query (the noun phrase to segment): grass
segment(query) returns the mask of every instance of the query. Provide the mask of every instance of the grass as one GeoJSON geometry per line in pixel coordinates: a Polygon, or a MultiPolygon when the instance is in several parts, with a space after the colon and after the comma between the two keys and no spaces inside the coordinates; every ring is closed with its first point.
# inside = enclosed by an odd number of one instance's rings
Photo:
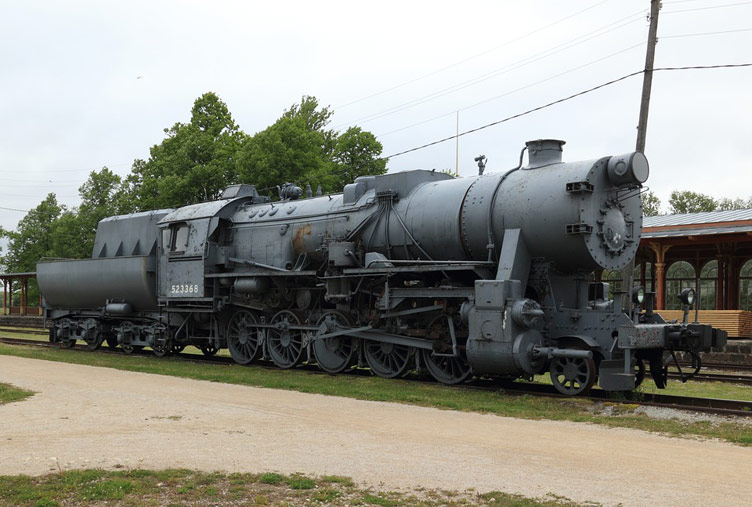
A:
{"type": "Polygon", "coordinates": [[[18,388],[10,384],[0,383],[0,405],[13,402],[20,401],[24,399],[33,395],[34,393],[30,391],[18,388]]]}
{"type": "Polygon", "coordinates": [[[504,505],[526,507],[575,505],[569,500],[551,495],[541,499],[531,499],[496,491],[482,494],[469,490],[462,492],[437,490],[381,491],[357,486],[347,477],[311,477],[300,474],[286,475],[275,473],[255,474],[204,472],[174,469],[160,471],[132,470],[108,471],[94,469],[90,470],[71,471],[39,477],[19,476],[0,476],[0,505],[44,506],[116,503],[126,505],[155,505],[190,504],[233,505],[242,504],[259,505],[369,505],[394,506],[421,505],[425,506],[504,505]]]}
{"type": "MultiPolygon", "coordinates": [[[[114,368],[124,370],[167,375],[209,381],[298,391],[366,400],[395,402],[443,409],[487,413],[526,419],[544,419],[594,423],[610,427],[632,428],[675,436],[699,436],[717,438],[741,445],[752,445],[752,426],[734,422],[683,421],[676,419],[656,419],[634,412],[635,405],[621,405],[597,402],[579,398],[557,399],[533,396],[508,394],[501,390],[494,392],[448,387],[436,384],[420,383],[403,380],[388,380],[370,376],[343,375],[335,376],[316,374],[300,370],[279,370],[227,364],[196,363],[141,355],[137,356],[97,354],[61,349],[40,349],[0,344],[0,354],[114,368]]],[[[697,383],[691,387],[693,393],[708,396],[707,391],[723,390],[735,398],[752,399],[752,388],[725,384],[718,386],[708,383],[697,383]]],[[[689,394],[687,384],[672,382],[672,394],[689,394]]],[[[651,383],[646,381],[645,391],[651,391],[651,383]]]]}

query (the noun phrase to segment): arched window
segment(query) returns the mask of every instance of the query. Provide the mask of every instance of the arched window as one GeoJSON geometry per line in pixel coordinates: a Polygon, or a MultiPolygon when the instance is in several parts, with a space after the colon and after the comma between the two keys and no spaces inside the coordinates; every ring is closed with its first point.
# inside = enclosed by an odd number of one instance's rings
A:
{"type": "Polygon", "coordinates": [[[700,304],[699,308],[705,310],[716,310],[716,295],[718,272],[718,264],[716,260],[711,260],[702,267],[700,274],[700,304]]]}
{"type": "Polygon", "coordinates": [[[742,310],[752,311],[752,260],[748,260],[743,265],[740,272],[739,283],[739,308],[742,310]]]}
{"type": "MultiPolygon", "coordinates": [[[[652,263],[645,261],[645,288],[646,292],[653,292],[652,274],[651,273],[652,263]]],[[[642,284],[642,264],[636,264],[633,274],[633,285],[638,286],[642,284]]]]}
{"type": "Polygon", "coordinates": [[[694,288],[696,284],[696,272],[693,266],[689,263],[685,261],[678,261],[671,264],[667,270],[666,281],[665,309],[681,309],[681,303],[678,296],[683,288],[694,288]]]}
{"type": "Polygon", "coordinates": [[[604,270],[601,277],[601,281],[604,282],[609,283],[609,292],[610,290],[609,298],[613,298],[615,293],[622,289],[622,278],[621,271],[617,270],[604,270]]]}

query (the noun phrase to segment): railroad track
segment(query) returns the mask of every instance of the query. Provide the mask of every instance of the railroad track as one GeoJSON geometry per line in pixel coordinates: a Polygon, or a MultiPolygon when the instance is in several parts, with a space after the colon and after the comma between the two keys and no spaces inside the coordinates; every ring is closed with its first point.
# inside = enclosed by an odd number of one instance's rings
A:
{"type": "MultiPolygon", "coordinates": [[[[630,392],[614,394],[594,388],[588,396],[578,396],[600,402],[661,407],[720,415],[733,416],[752,417],[752,401],[700,398],[636,392],[630,392]]],[[[487,391],[515,395],[529,394],[557,398],[570,398],[558,392],[552,385],[481,379],[478,379],[455,388],[487,391]]],[[[171,359],[200,363],[210,363],[237,366],[230,357],[216,356],[208,357],[196,354],[179,353],[171,359]]],[[[0,337],[0,343],[58,349],[59,345],[46,342],[21,339],[0,337]]],[[[313,365],[302,365],[296,369],[315,374],[329,375],[313,365]]],[[[354,368],[341,375],[371,375],[367,370],[354,368]]],[[[253,367],[278,370],[273,364],[261,361],[254,363],[253,367]]],[[[134,351],[132,355],[158,358],[148,351],[134,351]]],[[[97,351],[101,353],[122,355],[121,351],[104,348],[97,351]]],[[[432,380],[426,380],[416,377],[410,381],[437,384],[432,380]]],[[[76,349],[86,350],[85,346],[76,344],[76,349]]],[[[748,381],[752,384],[752,377],[744,377],[748,381]]],[[[740,376],[728,375],[736,379],[740,376]]],[[[718,374],[712,377],[719,378],[718,374]]]]}
{"type": "Polygon", "coordinates": [[[48,330],[44,328],[29,328],[22,326],[16,328],[4,327],[0,327],[0,332],[14,333],[25,334],[33,334],[46,335],[48,334],[48,330]]]}

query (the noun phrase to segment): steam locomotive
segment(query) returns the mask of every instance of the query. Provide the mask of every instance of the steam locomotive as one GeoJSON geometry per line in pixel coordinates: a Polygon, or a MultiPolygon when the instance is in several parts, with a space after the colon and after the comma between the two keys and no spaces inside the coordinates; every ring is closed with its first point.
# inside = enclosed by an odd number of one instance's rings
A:
{"type": "MultiPolygon", "coordinates": [[[[526,143],[516,168],[500,173],[458,178],[439,172],[419,170],[358,178],[340,194],[304,197],[300,187],[285,185],[277,202],[259,194],[253,185],[228,186],[218,201],[107,218],[99,223],[91,260],[41,260],[36,269],[52,340],[70,348],[80,339],[92,350],[104,343],[128,353],[147,346],[160,356],[194,345],[209,356],[226,347],[236,363],[247,364],[262,356],[284,369],[309,361],[328,373],[339,373],[357,364],[384,378],[399,377],[415,369],[427,371],[441,383],[456,384],[478,376],[530,379],[548,371],[557,390],[570,396],[586,392],[596,381],[604,390],[632,390],[644,378],[646,361],[659,388],[666,385],[665,356],[688,352],[699,370],[699,353],[725,344],[725,332],[688,321],[668,323],[652,311],[651,295],[638,288],[610,299],[608,285],[594,280],[593,271],[625,269],[635,255],[641,235],[642,213],[639,192],[649,173],[647,160],[641,152],[571,163],[562,162],[562,141],[539,140],[526,143]],[[521,165],[527,149],[528,165],[521,165]]],[[[683,295],[688,306],[692,294],[683,295]]]]}

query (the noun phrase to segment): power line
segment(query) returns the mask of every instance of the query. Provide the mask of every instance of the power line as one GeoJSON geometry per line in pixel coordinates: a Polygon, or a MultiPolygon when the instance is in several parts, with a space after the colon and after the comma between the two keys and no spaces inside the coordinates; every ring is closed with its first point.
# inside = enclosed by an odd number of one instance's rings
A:
{"type": "Polygon", "coordinates": [[[362,125],[373,120],[388,116],[446,95],[466,88],[531,64],[559,53],[575,47],[629,25],[642,19],[643,9],[590,32],[579,36],[540,52],[489,72],[475,78],[470,79],[390,108],[344,123],[334,126],[335,130],[354,124],[362,125]],[[636,16],[641,16],[637,19],[630,19],[636,16]]]}
{"type": "Polygon", "coordinates": [[[752,28],[746,28],[744,29],[738,29],[721,31],[700,33],[682,34],[674,35],[662,36],[658,39],[684,38],[683,37],[705,36],[712,35],[723,34],[752,31],[752,28]]]}
{"type": "Polygon", "coordinates": [[[0,210],[14,211],[18,212],[27,213],[31,210],[25,210],[13,208],[5,207],[0,206],[0,210]]]}
{"type": "Polygon", "coordinates": [[[663,14],[669,14],[689,12],[707,10],[718,9],[723,8],[740,6],[745,5],[752,4],[752,1],[746,1],[744,2],[740,2],[731,4],[727,4],[714,6],[701,7],[686,9],[671,11],[664,12],[663,14]]]}
{"type": "Polygon", "coordinates": [[[382,137],[439,119],[449,115],[454,114],[458,111],[464,111],[518,92],[557,78],[576,71],[599,62],[618,55],[644,45],[645,41],[637,44],[579,66],[572,68],[568,70],[515,89],[470,105],[420,122],[403,127],[379,135],[376,137],[382,137]]]}
{"type": "Polygon", "coordinates": [[[609,1],[610,0],[603,0],[597,3],[563,18],[511,40],[487,50],[418,77],[350,102],[335,107],[334,110],[340,110],[352,105],[369,99],[392,91],[432,76],[490,53],[508,45],[526,38],[579,15],[587,11],[597,7],[609,1]]]}
{"type": "MultiPolygon", "coordinates": [[[[640,70],[574,94],[548,103],[485,125],[468,130],[455,135],[451,136],[384,157],[379,159],[389,159],[426,148],[494,126],[541,110],[592,92],[635,76],[643,74],[645,70],[640,70]]],[[[752,63],[743,63],[739,64],[727,64],[703,66],[666,67],[654,68],[652,72],[661,71],[694,70],[707,69],[732,68],[752,67],[752,63]]]]}

